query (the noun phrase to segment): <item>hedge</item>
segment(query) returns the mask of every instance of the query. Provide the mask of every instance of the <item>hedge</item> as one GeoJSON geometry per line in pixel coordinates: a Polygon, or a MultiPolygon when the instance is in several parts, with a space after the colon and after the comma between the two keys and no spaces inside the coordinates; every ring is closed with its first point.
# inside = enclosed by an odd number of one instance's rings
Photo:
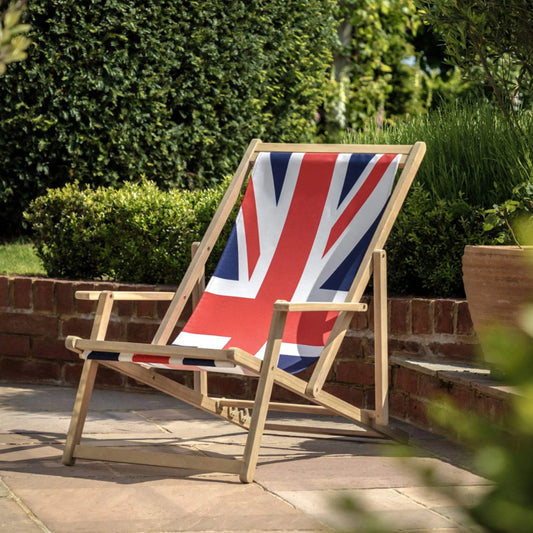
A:
{"type": "Polygon", "coordinates": [[[234,169],[251,137],[283,141],[309,141],[315,133],[315,112],[322,102],[336,26],[332,13],[335,0],[213,0],[207,3],[175,0],[31,0],[24,19],[32,28],[29,36],[33,42],[26,61],[12,65],[0,82],[0,237],[21,232],[21,213],[30,200],[45,192],[47,187],[59,187],[71,181],[108,186],[145,177],[164,187],[198,187],[216,183],[234,169]]]}
{"type": "MultiPolygon", "coordinates": [[[[95,189],[75,183],[59,189],[52,189],[32,202],[25,216],[34,229],[33,242],[49,276],[62,278],[119,280],[129,282],[175,284],[181,280],[190,261],[192,243],[201,239],[226,188],[227,181],[208,190],[162,192],[154,183],[145,180],[140,183],[126,183],[120,188],[99,187],[95,189]]],[[[226,238],[222,237],[212,257],[219,256],[229,233],[229,225],[226,229],[226,238]]]]}

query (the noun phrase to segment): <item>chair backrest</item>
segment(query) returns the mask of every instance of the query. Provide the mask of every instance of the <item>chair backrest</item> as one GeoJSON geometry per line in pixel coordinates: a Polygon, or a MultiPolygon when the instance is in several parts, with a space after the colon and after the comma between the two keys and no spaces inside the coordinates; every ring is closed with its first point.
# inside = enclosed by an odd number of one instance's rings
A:
{"type": "MultiPolygon", "coordinates": [[[[265,347],[274,301],[281,299],[289,301],[345,301],[360,297],[368,280],[367,272],[371,251],[384,242],[410,183],[396,182],[398,166],[404,166],[412,146],[380,147],[337,145],[280,145],[262,143],[250,158],[253,169],[233,230],[217,267],[192,315],[174,344],[212,348],[238,347],[261,358],[265,347]],[[400,184],[403,192],[391,200],[391,194],[400,184]]],[[[336,320],[337,313],[314,312],[310,313],[291,313],[286,326],[279,362],[280,368],[294,373],[306,368],[320,355],[336,320]]]]}

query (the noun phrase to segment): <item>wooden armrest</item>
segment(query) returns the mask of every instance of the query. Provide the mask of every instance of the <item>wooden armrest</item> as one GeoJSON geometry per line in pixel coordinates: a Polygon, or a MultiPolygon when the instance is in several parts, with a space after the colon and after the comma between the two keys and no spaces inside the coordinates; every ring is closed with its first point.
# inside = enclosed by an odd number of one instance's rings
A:
{"type": "Polygon", "coordinates": [[[147,355],[162,356],[167,357],[176,356],[180,356],[197,359],[209,359],[221,361],[231,360],[233,355],[233,349],[222,350],[171,345],[161,345],[129,342],[125,341],[110,341],[89,339],[85,339],[75,336],[67,336],[65,340],[65,345],[67,349],[79,353],[88,350],[103,351],[107,351],[115,353],[137,353],[147,355]]]}
{"type": "Polygon", "coordinates": [[[289,302],[282,300],[277,300],[274,304],[274,310],[295,312],[308,311],[346,311],[353,312],[358,311],[362,312],[367,310],[368,308],[367,304],[356,302],[289,302]]]}
{"type": "Polygon", "coordinates": [[[145,300],[156,301],[171,301],[175,294],[174,292],[154,291],[76,291],[75,295],[76,299],[85,300],[97,300],[103,292],[109,292],[114,300],[136,300],[141,301],[145,300]]]}

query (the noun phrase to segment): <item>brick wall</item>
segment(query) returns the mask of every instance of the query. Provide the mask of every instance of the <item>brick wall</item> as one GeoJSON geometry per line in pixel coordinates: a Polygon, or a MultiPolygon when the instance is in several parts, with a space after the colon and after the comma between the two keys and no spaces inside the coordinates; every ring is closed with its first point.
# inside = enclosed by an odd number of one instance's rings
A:
{"type": "MultiPolygon", "coordinates": [[[[76,385],[81,371],[81,363],[77,356],[64,348],[64,338],[69,335],[89,336],[95,303],[74,299],[75,290],[109,289],[144,290],[172,290],[176,287],[129,285],[99,282],[82,282],[24,277],[0,276],[0,381],[76,385]]],[[[433,361],[452,360],[473,362],[476,356],[477,343],[465,300],[390,298],[389,303],[389,344],[391,355],[414,357],[421,360],[433,361]]],[[[369,311],[355,316],[328,380],[327,389],[364,407],[370,407],[373,402],[373,366],[372,301],[368,299],[369,311]]],[[[150,342],[169,302],[116,302],[109,329],[108,339],[150,342]]],[[[234,393],[240,396],[250,396],[255,386],[255,381],[229,377],[211,376],[210,389],[214,392],[234,393]]],[[[142,387],[128,378],[106,369],[100,369],[97,380],[99,386],[134,389],[142,387]]],[[[178,375],[179,381],[190,381],[189,372],[178,375]]],[[[278,400],[285,396],[278,392],[278,400]]]]}

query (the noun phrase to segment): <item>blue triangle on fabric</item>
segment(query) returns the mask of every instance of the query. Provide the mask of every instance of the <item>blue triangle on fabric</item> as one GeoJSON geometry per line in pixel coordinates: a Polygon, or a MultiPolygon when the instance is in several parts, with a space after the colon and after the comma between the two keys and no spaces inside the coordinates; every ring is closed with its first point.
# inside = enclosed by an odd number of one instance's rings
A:
{"type": "Polygon", "coordinates": [[[285,179],[288,164],[292,153],[284,153],[272,152],[270,155],[270,159],[273,177],[276,200],[276,204],[278,203],[281,193],[285,179]]]}
{"type": "Polygon", "coordinates": [[[373,154],[352,154],[348,164],[345,179],[338,204],[339,206],[352,189],[360,177],[365,168],[375,155],[373,154]]]}
{"type": "Polygon", "coordinates": [[[239,279],[238,260],[238,245],[236,228],[234,225],[226,245],[215,270],[214,276],[220,278],[237,281],[239,279]]]}

